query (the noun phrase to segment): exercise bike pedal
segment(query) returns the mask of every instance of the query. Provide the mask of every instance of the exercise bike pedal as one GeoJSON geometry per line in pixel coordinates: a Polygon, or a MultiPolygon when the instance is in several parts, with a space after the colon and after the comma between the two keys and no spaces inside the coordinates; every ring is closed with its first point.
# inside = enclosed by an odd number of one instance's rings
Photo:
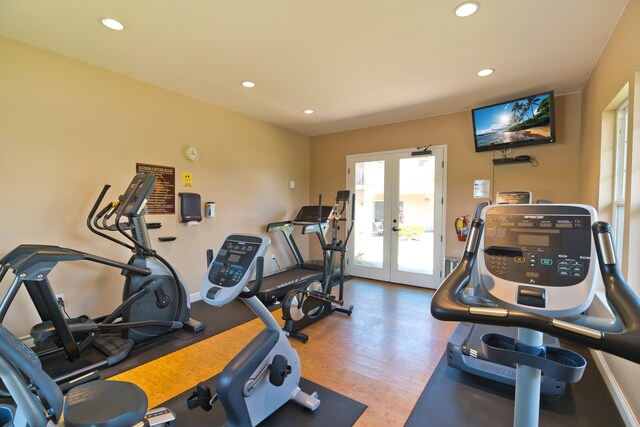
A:
{"type": "Polygon", "coordinates": [[[183,322],[183,328],[190,332],[195,333],[201,332],[201,331],[205,330],[205,324],[195,319],[191,318],[190,317],[187,321],[183,322]]]}
{"type": "Polygon", "coordinates": [[[210,388],[206,383],[202,382],[197,385],[196,390],[192,394],[187,400],[187,405],[189,410],[197,408],[201,408],[207,412],[211,410],[213,405],[218,399],[218,395],[216,394],[212,396],[210,388]]]}
{"type": "Polygon", "coordinates": [[[171,427],[176,425],[176,417],[175,413],[168,408],[164,407],[160,407],[149,410],[145,415],[145,421],[148,423],[149,427],[160,426],[171,427]]]}
{"type": "Polygon", "coordinates": [[[269,382],[276,387],[280,387],[284,383],[285,379],[292,371],[291,365],[288,365],[288,361],[285,356],[280,355],[276,355],[273,359],[271,364],[269,367],[269,382]]]}

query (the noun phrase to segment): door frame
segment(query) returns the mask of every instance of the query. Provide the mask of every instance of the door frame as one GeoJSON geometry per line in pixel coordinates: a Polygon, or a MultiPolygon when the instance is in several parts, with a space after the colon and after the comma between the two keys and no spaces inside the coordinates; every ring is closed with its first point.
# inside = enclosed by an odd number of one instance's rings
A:
{"type": "MultiPolygon", "coordinates": [[[[442,164],[440,165],[442,174],[441,185],[442,190],[441,203],[435,205],[434,210],[440,209],[440,228],[439,233],[434,223],[434,248],[438,243],[438,235],[440,236],[439,251],[440,259],[434,259],[433,273],[434,281],[433,285],[409,282],[397,279],[394,283],[398,283],[437,289],[442,280],[447,228],[446,223],[447,166],[447,144],[432,145],[430,148],[442,150],[442,164]]],[[[350,164],[362,161],[374,161],[383,156],[396,155],[410,155],[418,149],[415,148],[400,149],[347,155],[345,168],[346,176],[346,188],[355,193],[355,178],[351,178],[349,171],[350,164]]],[[[383,265],[387,268],[371,269],[363,277],[385,281],[391,281],[391,227],[385,227],[383,233],[384,238],[383,255],[383,265]]],[[[355,236],[352,236],[348,244],[347,269],[353,271],[355,236]]],[[[392,203],[385,203],[385,216],[391,218],[392,203]]],[[[389,168],[385,167],[385,184],[388,177],[389,168]]],[[[385,201],[387,196],[385,193],[385,201]]]]}

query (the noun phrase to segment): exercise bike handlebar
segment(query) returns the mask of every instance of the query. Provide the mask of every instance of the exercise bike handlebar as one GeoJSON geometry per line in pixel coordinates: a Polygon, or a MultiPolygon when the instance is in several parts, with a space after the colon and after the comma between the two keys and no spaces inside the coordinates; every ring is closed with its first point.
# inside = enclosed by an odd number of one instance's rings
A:
{"type": "Polygon", "coordinates": [[[260,256],[256,258],[256,268],[255,272],[256,276],[253,286],[250,291],[243,291],[240,293],[240,297],[246,299],[250,298],[254,296],[259,292],[262,285],[264,266],[264,257],[260,256]]]}
{"type": "Polygon", "coordinates": [[[640,363],[640,301],[623,279],[616,264],[609,225],[603,222],[597,222],[592,227],[598,260],[606,291],[606,296],[619,322],[620,330],[608,330],[604,327],[598,328],[583,326],[585,324],[597,324],[598,318],[584,315],[565,319],[552,318],[541,314],[525,312],[517,309],[505,308],[494,302],[475,300],[465,297],[464,291],[471,279],[479,247],[484,224],[483,220],[477,218],[472,221],[468,238],[464,253],[459,264],[443,282],[432,299],[431,308],[432,315],[439,320],[454,321],[521,327],[536,330],[625,358],[636,363],[640,363]]]}

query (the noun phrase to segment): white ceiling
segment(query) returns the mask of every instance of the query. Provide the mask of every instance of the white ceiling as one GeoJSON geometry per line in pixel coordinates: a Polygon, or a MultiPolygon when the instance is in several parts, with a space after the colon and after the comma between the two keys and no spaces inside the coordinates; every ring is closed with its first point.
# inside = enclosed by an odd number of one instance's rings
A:
{"type": "Polygon", "coordinates": [[[522,95],[552,89],[559,95],[581,90],[624,9],[628,0],[480,0],[480,11],[469,18],[457,18],[452,11],[463,0],[135,0],[0,0],[0,34],[5,36],[257,118],[310,136],[465,110],[522,95]],[[107,30],[98,20],[108,16],[119,20],[127,27],[121,32],[107,30]],[[496,68],[495,75],[485,78],[476,77],[476,72],[485,67],[496,68]],[[256,81],[256,88],[246,89],[239,84],[244,80],[256,81]],[[301,113],[304,108],[316,109],[314,116],[301,113]]]}

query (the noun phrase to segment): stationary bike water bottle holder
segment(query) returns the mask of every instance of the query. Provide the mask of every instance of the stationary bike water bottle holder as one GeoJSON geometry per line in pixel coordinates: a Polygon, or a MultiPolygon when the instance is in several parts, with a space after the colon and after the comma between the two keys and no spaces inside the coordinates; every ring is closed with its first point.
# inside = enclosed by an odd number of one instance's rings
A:
{"type": "MultiPolygon", "coordinates": [[[[485,251],[481,244],[485,221],[478,218],[473,220],[464,253],[458,266],[444,281],[434,296],[431,305],[431,312],[434,317],[441,320],[489,324],[501,326],[512,326],[535,330],[613,354],[640,364],[640,301],[626,283],[617,266],[612,241],[610,227],[606,222],[596,222],[591,226],[595,247],[595,253],[605,287],[606,297],[616,316],[614,320],[597,318],[577,313],[567,316],[545,313],[543,309],[530,306],[507,303],[489,295],[488,298],[467,297],[464,292],[471,279],[473,270],[480,251],[485,251]]],[[[555,292],[552,282],[544,285],[525,286],[540,290],[538,295],[547,293],[545,297],[552,299],[548,294],[555,292]]],[[[543,215],[559,205],[537,205],[534,217],[543,215]]],[[[522,210],[533,205],[514,205],[510,209],[522,210]]],[[[509,284],[517,289],[520,284],[512,282],[509,284]]],[[[485,344],[492,341],[492,337],[486,337],[485,344]]],[[[564,226],[552,228],[562,232],[564,226]]],[[[489,287],[501,281],[490,282],[489,287]]],[[[498,347],[505,344],[498,342],[498,347]]],[[[587,307],[592,300],[588,299],[587,307]]]]}

